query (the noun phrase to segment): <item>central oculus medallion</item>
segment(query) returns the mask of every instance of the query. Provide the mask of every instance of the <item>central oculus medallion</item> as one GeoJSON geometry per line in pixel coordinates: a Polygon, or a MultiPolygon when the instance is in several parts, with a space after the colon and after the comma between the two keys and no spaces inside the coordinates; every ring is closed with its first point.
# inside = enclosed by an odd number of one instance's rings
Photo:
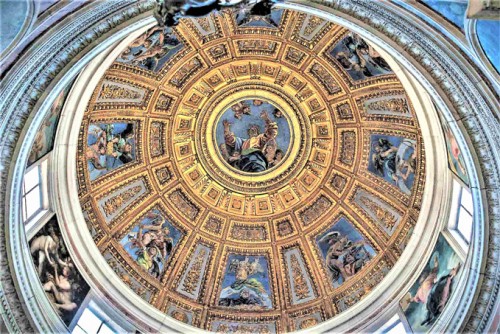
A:
{"type": "Polygon", "coordinates": [[[223,160],[233,168],[243,172],[254,173],[264,172],[276,167],[284,160],[290,145],[291,134],[288,120],[283,111],[271,103],[260,99],[246,99],[233,103],[224,111],[216,124],[216,140],[218,149],[223,160]]]}

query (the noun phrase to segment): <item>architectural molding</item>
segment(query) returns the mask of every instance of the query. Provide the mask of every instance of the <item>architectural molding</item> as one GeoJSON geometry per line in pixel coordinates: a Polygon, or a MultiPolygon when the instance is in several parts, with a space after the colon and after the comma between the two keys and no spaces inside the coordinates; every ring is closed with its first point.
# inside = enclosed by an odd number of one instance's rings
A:
{"type": "Polygon", "coordinates": [[[470,46],[473,51],[475,56],[479,60],[475,62],[483,71],[487,76],[491,82],[497,93],[500,93],[500,75],[495,68],[485,53],[477,34],[477,20],[467,20],[465,27],[467,39],[470,46]]]}

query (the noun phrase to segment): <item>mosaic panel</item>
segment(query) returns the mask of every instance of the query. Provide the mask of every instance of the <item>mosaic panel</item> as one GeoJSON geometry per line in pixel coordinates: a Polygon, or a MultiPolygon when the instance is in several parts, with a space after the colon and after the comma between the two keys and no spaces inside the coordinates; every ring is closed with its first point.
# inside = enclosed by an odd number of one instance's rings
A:
{"type": "Polygon", "coordinates": [[[286,11],[282,9],[278,9],[272,10],[270,14],[264,15],[260,15],[255,12],[259,9],[255,9],[254,11],[242,11],[237,14],[234,19],[235,23],[238,28],[251,28],[249,29],[244,29],[247,31],[253,28],[265,28],[273,30],[278,30],[281,24],[285,19],[286,11]]]}
{"type": "Polygon", "coordinates": [[[320,251],[324,261],[324,265],[329,275],[331,282],[334,287],[338,287],[351,278],[358,272],[377,254],[370,244],[345,217],[342,217],[324,232],[316,237],[316,244],[320,251]]]}
{"type": "Polygon", "coordinates": [[[269,267],[268,259],[264,256],[253,256],[234,254],[229,254],[225,272],[223,277],[221,291],[217,303],[220,306],[236,309],[259,310],[271,309],[273,306],[271,295],[271,284],[268,271],[269,267]]]}
{"type": "Polygon", "coordinates": [[[359,81],[374,77],[392,74],[393,72],[388,64],[372,46],[365,41],[358,35],[352,32],[348,32],[329,52],[329,56],[339,64],[341,68],[347,72],[352,81],[359,81]]]}
{"type": "Polygon", "coordinates": [[[46,295],[56,312],[61,318],[64,323],[69,326],[90,289],[86,282],[78,271],[67,249],[59,228],[57,219],[54,215],[29,242],[30,250],[37,273],[46,295]]]}
{"type": "Polygon", "coordinates": [[[119,241],[124,249],[140,268],[146,271],[153,277],[159,279],[163,276],[169,259],[183,235],[181,231],[177,228],[157,209],[153,209],[144,216],[137,224],[132,226],[131,230],[119,241]]]}
{"type": "Polygon", "coordinates": [[[87,165],[90,180],[94,180],[126,164],[133,162],[137,159],[137,152],[136,139],[137,123],[93,123],[89,125],[87,135],[87,147],[86,151],[87,165]]]}
{"type": "Polygon", "coordinates": [[[372,173],[395,185],[405,194],[410,195],[415,176],[415,171],[417,167],[417,160],[416,141],[398,136],[382,135],[377,135],[370,136],[370,158],[368,166],[368,170],[372,173]]]}
{"type": "Polygon", "coordinates": [[[222,114],[216,130],[217,145],[220,149],[220,153],[226,162],[233,167],[244,172],[262,172],[268,169],[272,169],[280,164],[291,145],[291,131],[288,119],[280,109],[270,102],[254,99],[256,100],[245,100],[235,103],[222,114]]]}
{"type": "Polygon", "coordinates": [[[133,65],[150,71],[157,72],[180,50],[184,47],[173,28],[155,26],[139,37],[125,49],[116,61],[121,63],[133,65]]]}
{"type": "Polygon", "coordinates": [[[440,315],[444,310],[456,287],[457,281],[456,277],[460,274],[463,263],[443,236],[440,235],[433,252],[418,280],[410,289],[400,302],[405,317],[411,328],[415,332],[427,332],[438,319],[440,315]]]}

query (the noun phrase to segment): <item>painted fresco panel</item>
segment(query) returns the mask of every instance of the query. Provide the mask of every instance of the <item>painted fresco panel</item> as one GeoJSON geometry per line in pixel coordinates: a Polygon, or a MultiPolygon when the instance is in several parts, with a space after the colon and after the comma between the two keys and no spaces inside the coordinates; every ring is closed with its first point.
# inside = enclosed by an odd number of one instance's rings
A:
{"type": "Polygon", "coordinates": [[[145,33],[136,39],[120,56],[116,61],[119,62],[134,65],[150,71],[158,72],[168,60],[172,58],[179,50],[183,48],[183,45],[174,33],[172,28],[168,27],[164,27],[154,26],[145,33]]]}
{"type": "Polygon", "coordinates": [[[28,160],[27,166],[30,166],[53,149],[57,127],[62,109],[72,85],[70,83],[56,98],[50,109],[50,113],[46,117],[43,122],[35,137],[28,160]]]}
{"type": "Polygon", "coordinates": [[[348,74],[353,81],[363,80],[368,78],[391,74],[394,73],[387,63],[375,49],[364,41],[361,37],[354,33],[350,32],[330,51],[330,54],[348,74]]]}
{"type": "Polygon", "coordinates": [[[444,237],[440,234],[432,255],[419,278],[400,302],[402,308],[405,316],[413,332],[427,332],[436,321],[444,309],[451,295],[456,287],[456,275],[458,274],[463,263],[451,247],[444,237]]]}
{"type": "Polygon", "coordinates": [[[144,216],[144,218],[136,225],[131,230],[120,242],[123,247],[139,266],[155,278],[161,278],[163,275],[170,256],[183,235],[172,223],[167,220],[159,210],[155,209],[144,216]]]}
{"type": "Polygon", "coordinates": [[[350,222],[346,218],[342,217],[330,228],[316,237],[316,242],[324,261],[324,264],[328,271],[332,285],[336,288],[352,277],[364,267],[376,254],[375,250],[371,246],[350,222]]]}
{"type": "Polygon", "coordinates": [[[216,128],[216,141],[223,159],[234,168],[246,172],[261,172],[278,166],[286,155],[291,142],[291,132],[289,123],[283,112],[272,104],[262,100],[246,100],[235,103],[222,114],[216,128]]]}
{"type": "Polygon", "coordinates": [[[235,254],[230,254],[223,278],[222,289],[218,301],[218,305],[238,309],[246,309],[255,310],[272,308],[271,289],[270,287],[271,283],[268,270],[268,259],[264,256],[251,256],[235,254]]]}
{"type": "Polygon", "coordinates": [[[484,52],[498,73],[500,73],[500,55],[498,51],[498,45],[500,45],[500,21],[496,20],[478,20],[476,24],[477,35],[481,46],[484,52]]]}
{"type": "Polygon", "coordinates": [[[10,45],[15,39],[22,30],[23,25],[28,15],[28,2],[24,1],[0,1],[0,30],[2,34],[2,38],[0,38],[0,53],[4,52],[10,45]]]}
{"type": "Polygon", "coordinates": [[[417,164],[417,160],[416,141],[401,137],[384,135],[371,135],[370,140],[370,155],[369,159],[368,170],[376,175],[397,186],[405,194],[410,195],[414,181],[417,164]]]}
{"type": "Polygon", "coordinates": [[[69,326],[77,311],[90,289],[78,271],[70,255],[64,242],[58,225],[57,218],[54,216],[30,241],[30,251],[40,280],[47,297],[56,311],[67,326],[69,326]]]}
{"type": "Polygon", "coordinates": [[[89,125],[88,129],[86,154],[89,174],[91,180],[94,180],[101,176],[126,164],[136,160],[136,154],[135,123],[94,123],[89,125]]]}
{"type": "Polygon", "coordinates": [[[444,130],[448,156],[449,168],[468,186],[469,182],[467,171],[465,167],[465,163],[462,151],[459,147],[455,137],[452,132],[450,127],[448,126],[446,122],[443,122],[443,130],[444,130]]]}
{"type": "MultiPolygon", "coordinates": [[[[466,17],[467,1],[461,1],[439,0],[420,0],[424,3],[429,7],[440,14],[445,18],[454,24],[462,30],[464,29],[464,22],[466,17]]],[[[474,0],[472,1],[478,1],[474,0]]]]}

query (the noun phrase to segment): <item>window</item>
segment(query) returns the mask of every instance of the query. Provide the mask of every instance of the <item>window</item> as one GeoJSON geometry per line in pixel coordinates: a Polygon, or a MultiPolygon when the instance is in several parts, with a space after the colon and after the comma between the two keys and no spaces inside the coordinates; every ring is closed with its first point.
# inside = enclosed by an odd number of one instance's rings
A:
{"type": "Polygon", "coordinates": [[[405,334],[406,332],[405,328],[398,315],[399,314],[396,314],[388,321],[375,332],[378,334],[405,334]]]}
{"type": "Polygon", "coordinates": [[[40,212],[43,208],[42,177],[41,169],[41,165],[36,165],[25,174],[23,182],[22,207],[23,221],[26,222],[32,218],[36,214],[40,212]]]}
{"type": "Polygon", "coordinates": [[[471,236],[473,223],[473,203],[471,194],[468,189],[462,187],[460,190],[458,211],[457,212],[457,216],[454,228],[460,235],[465,242],[469,244],[471,236]]]}
{"type": "Polygon", "coordinates": [[[114,334],[115,332],[94,312],[91,308],[87,307],[83,312],[72,332],[74,334],[114,334]]]}
{"type": "Polygon", "coordinates": [[[450,210],[448,229],[454,242],[464,251],[467,251],[471,238],[473,226],[473,201],[471,193],[469,189],[457,180],[453,180],[453,198],[450,210]]]}

